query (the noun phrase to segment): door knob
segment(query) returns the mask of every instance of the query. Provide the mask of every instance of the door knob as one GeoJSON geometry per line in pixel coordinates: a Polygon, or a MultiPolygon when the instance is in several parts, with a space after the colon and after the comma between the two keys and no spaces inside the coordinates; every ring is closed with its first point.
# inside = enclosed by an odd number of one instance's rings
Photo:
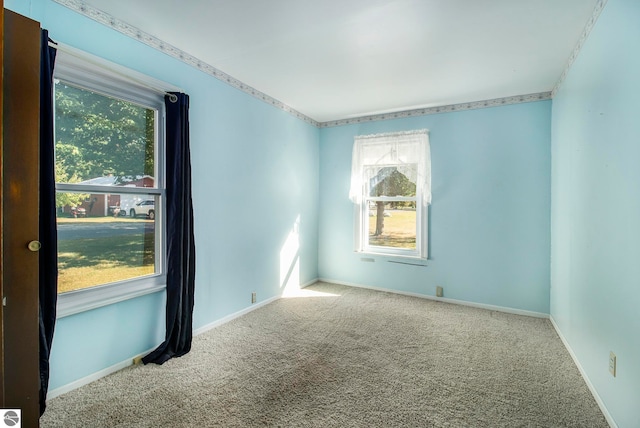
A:
{"type": "Polygon", "coordinates": [[[41,244],[38,240],[33,240],[28,243],[28,249],[33,252],[36,252],[40,250],[42,245],[41,244]]]}

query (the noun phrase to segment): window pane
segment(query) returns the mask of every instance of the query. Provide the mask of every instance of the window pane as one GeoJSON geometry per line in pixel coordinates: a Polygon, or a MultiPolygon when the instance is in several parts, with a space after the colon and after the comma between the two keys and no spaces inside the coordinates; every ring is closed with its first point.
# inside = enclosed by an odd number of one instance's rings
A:
{"type": "Polygon", "coordinates": [[[155,207],[157,200],[151,195],[123,195],[63,193],[57,192],[58,261],[59,273],[58,292],[61,293],[149,275],[159,272],[156,262],[156,240],[155,207]],[[137,216],[124,215],[125,211],[119,209],[119,202],[126,203],[135,199],[139,200],[130,207],[137,216]]]}
{"type": "Polygon", "coordinates": [[[415,202],[392,202],[388,203],[378,202],[369,202],[369,219],[368,234],[370,246],[377,246],[392,247],[412,250],[416,250],[416,213],[415,202]]]}
{"type": "Polygon", "coordinates": [[[126,185],[138,187],[155,187],[154,157],[155,127],[155,110],[72,86],[58,80],[55,85],[55,125],[56,183],[78,183],[96,185],[126,185]]]}
{"type": "Polygon", "coordinates": [[[411,164],[404,166],[370,166],[366,167],[364,172],[365,182],[368,186],[368,196],[375,197],[384,196],[388,196],[392,197],[397,196],[416,196],[416,191],[415,164],[411,164]]]}

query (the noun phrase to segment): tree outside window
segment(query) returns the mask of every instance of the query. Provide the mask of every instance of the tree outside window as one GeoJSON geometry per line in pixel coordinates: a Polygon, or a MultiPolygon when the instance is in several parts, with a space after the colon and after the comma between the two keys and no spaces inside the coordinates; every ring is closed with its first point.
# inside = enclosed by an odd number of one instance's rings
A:
{"type": "Polygon", "coordinates": [[[355,203],[359,213],[356,217],[355,232],[356,251],[409,257],[426,258],[426,206],[430,199],[430,157],[428,143],[428,135],[426,131],[355,137],[352,165],[352,176],[350,196],[355,203]]]}

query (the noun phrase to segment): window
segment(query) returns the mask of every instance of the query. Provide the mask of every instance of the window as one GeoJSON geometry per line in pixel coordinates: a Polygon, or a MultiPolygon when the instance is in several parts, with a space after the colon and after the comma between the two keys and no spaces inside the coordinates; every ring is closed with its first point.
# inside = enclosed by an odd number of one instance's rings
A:
{"type": "Polygon", "coordinates": [[[82,53],[62,51],[58,49],[54,74],[55,169],[58,240],[58,269],[59,317],[133,297],[163,288],[165,283],[164,260],[164,101],[163,94],[140,82],[147,77],[82,53]]]}
{"type": "Polygon", "coordinates": [[[354,140],[350,197],[356,205],[355,226],[355,248],[360,252],[427,259],[427,206],[431,200],[430,177],[430,155],[428,134],[426,130],[408,132],[362,136],[357,136],[354,140]]]}

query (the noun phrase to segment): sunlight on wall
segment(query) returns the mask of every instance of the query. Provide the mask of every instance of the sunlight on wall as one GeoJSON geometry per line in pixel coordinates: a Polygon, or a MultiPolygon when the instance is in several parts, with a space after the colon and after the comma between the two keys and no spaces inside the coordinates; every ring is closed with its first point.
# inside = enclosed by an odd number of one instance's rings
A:
{"type": "Polygon", "coordinates": [[[286,298],[295,297],[335,297],[339,295],[300,288],[300,256],[299,252],[300,248],[299,236],[300,216],[298,215],[288,236],[280,251],[280,287],[282,290],[282,297],[286,298]]]}
{"type": "Polygon", "coordinates": [[[298,215],[288,236],[280,252],[280,287],[284,296],[300,290],[300,268],[299,251],[300,247],[299,242],[299,235],[300,215],[298,215]]]}

